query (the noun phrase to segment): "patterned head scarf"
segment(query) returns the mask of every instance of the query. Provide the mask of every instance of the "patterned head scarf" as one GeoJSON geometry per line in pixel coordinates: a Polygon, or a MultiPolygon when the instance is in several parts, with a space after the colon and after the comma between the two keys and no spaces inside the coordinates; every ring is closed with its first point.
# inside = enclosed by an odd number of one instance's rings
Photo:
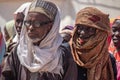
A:
{"type": "Polygon", "coordinates": [[[80,66],[86,68],[87,68],[87,74],[88,80],[114,80],[113,71],[111,61],[109,56],[108,49],[107,38],[110,31],[109,22],[109,16],[106,14],[95,8],[91,7],[87,7],[79,11],[77,15],[75,24],[79,24],[95,28],[97,28],[96,33],[94,37],[93,36],[89,38],[89,40],[83,45],[77,45],[76,36],[77,27],[75,27],[75,30],[74,28],[72,39],[70,43],[71,44],[72,54],[76,63],[80,66]]]}
{"type": "MultiPolygon", "coordinates": [[[[17,50],[18,57],[22,65],[26,67],[30,72],[48,72],[57,74],[61,74],[63,70],[62,65],[62,57],[61,53],[62,53],[60,48],[59,48],[61,44],[63,39],[62,38],[59,33],[60,21],[60,17],[58,8],[53,3],[43,0],[45,1],[41,0],[37,0],[31,3],[33,4],[30,6],[29,12],[31,11],[40,12],[38,13],[43,13],[43,11],[40,11],[42,7],[43,10],[47,10],[47,12],[52,13],[48,11],[51,11],[46,9],[47,8],[46,6],[52,7],[51,8],[56,10],[55,14],[51,14],[55,17],[53,25],[50,31],[46,36],[40,43],[39,46],[37,46],[33,45],[33,44],[29,38],[27,34],[27,32],[26,27],[21,27],[23,28],[20,36],[20,42],[18,46],[18,52],[17,50]],[[35,6],[33,6],[34,3],[35,6]],[[32,11],[31,9],[32,7],[32,11]]],[[[53,20],[53,17],[52,18],[53,20]]]]}
{"type": "Polygon", "coordinates": [[[49,20],[54,20],[55,18],[56,13],[57,15],[57,10],[56,5],[51,2],[48,2],[44,0],[37,0],[33,1],[33,5],[32,3],[29,10],[29,12],[39,12],[44,14],[49,18],[51,19],[49,20]]]}

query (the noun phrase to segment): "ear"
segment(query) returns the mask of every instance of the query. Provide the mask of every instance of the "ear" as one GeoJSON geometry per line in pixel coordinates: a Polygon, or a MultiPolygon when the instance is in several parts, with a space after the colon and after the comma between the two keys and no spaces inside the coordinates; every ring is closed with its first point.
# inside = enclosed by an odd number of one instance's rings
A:
{"type": "Polygon", "coordinates": [[[48,24],[49,28],[48,26],[49,30],[53,27],[53,22],[52,22],[48,24]]]}

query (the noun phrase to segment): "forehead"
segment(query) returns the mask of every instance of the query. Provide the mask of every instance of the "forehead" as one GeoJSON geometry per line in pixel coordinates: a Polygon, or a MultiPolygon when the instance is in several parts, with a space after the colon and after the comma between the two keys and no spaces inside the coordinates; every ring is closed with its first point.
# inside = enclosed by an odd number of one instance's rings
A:
{"type": "Polygon", "coordinates": [[[120,27],[120,19],[116,19],[118,20],[114,20],[116,21],[114,22],[112,27],[120,27]]]}
{"type": "Polygon", "coordinates": [[[15,16],[15,18],[24,18],[24,14],[22,13],[17,13],[15,16]]]}
{"type": "Polygon", "coordinates": [[[49,18],[45,15],[41,13],[37,12],[29,12],[27,16],[27,19],[31,19],[35,20],[33,19],[37,20],[35,19],[41,20],[45,20],[43,19],[47,20],[46,19],[48,20],[49,18]]]}
{"type": "Polygon", "coordinates": [[[86,25],[80,24],[76,24],[77,28],[82,28],[80,27],[85,28],[94,28],[94,27],[86,25]]]}

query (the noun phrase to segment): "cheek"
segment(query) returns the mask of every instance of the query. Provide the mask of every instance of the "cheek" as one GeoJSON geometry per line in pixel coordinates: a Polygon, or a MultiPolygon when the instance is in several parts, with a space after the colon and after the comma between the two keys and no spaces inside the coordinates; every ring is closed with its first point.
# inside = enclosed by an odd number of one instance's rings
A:
{"type": "Polygon", "coordinates": [[[40,29],[42,30],[36,30],[36,32],[37,32],[39,37],[41,37],[47,34],[48,32],[49,31],[42,29],[44,30],[40,29]]]}

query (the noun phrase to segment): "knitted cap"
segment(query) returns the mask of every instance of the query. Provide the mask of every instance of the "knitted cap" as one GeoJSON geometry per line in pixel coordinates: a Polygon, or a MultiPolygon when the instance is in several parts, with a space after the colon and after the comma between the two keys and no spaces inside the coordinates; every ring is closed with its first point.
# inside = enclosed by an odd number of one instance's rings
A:
{"type": "Polygon", "coordinates": [[[107,31],[109,34],[110,30],[110,26],[109,15],[102,12],[96,8],[92,7],[87,7],[79,11],[77,15],[75,24],[80,24],[92,27],[102,30],[107,31]]]}
{"type": "Polygon", "coordinates": [[[39,12],[46,15],[46,16],[52,20],[54,20],[57,13],[57,8],[55,4],[51,2],[43,0],[37,0],[33,1],[30,7],[29,12],[39,12]]]}

